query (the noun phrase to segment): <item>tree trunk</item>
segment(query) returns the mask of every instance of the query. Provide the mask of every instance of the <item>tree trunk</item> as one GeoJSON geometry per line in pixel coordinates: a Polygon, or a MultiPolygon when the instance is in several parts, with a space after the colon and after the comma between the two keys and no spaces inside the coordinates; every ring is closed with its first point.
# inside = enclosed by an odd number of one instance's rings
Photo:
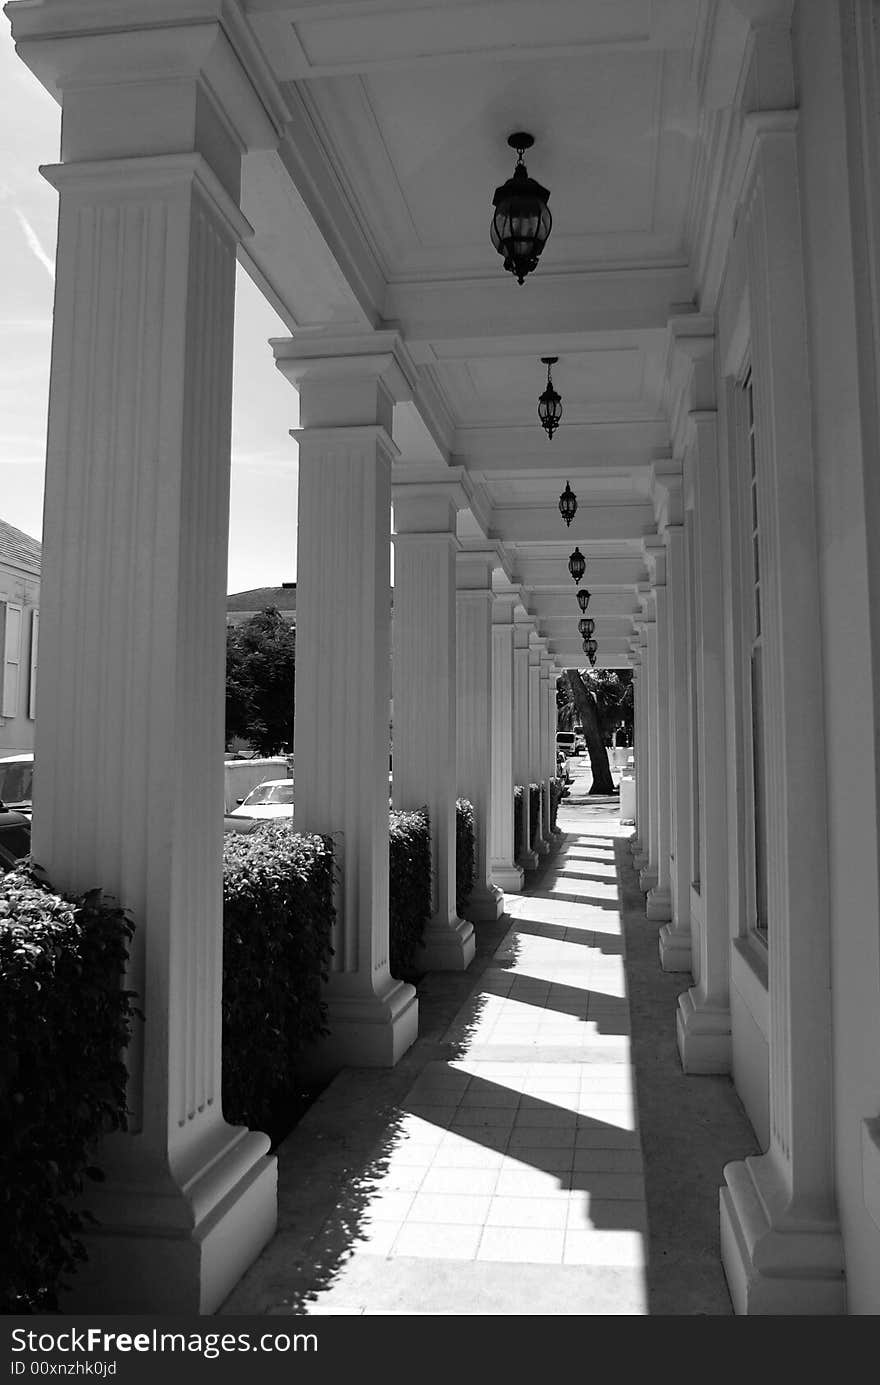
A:
{"type": "Polygon", "coordinates": [[[613,795],[615,790],[608,759],[601,733],[595,698],[585,685],[578,671],[569,669],[565,671],[568,684],[583,731],[591,763],[593,782],[589,791],[591,795],[613,795]]]}

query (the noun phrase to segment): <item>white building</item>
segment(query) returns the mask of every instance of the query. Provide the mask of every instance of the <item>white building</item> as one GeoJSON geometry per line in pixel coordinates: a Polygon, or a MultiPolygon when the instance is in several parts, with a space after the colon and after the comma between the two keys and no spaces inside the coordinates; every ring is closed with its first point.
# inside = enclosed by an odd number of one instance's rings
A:
{"type": "Polygon", "coordinates": [[[0,518],[0,696],[0,757],[33,751],[40,595],[41,547],[38,541],[0,518]]]}
{"type": "Polygon", "coordinates": [[[59,192],[60,216],[44,538],[35,853],[61,887],[105,886],[135,913],[141,942],[133,975],[147,1014],[143,1051],[132,1055],[133,1133],[116,1139],[100,1212],[111,1231],[90,1266],[96,1303],[125,1310],[127,1283],[155,1286],[150,1309],[212,1309],[273,1232],[276,1173],[265,1136],[226,1126],[219,1108],[220,791],[234,275],[238,257],[288,325],[273,361],[300,393],[296,767],[304,827],[345,834],[345,901],[329,995],[338,1060],[394,1064],[416,1035],[417,999],[386,964],[390,506],[395,516],[395,801],[430,804],[439,877],[429,944],[434,966],[465,967],[473,954],[472,926],[455,917],[450,844],[455,791],[474,796],[483,828],[481,901],[490,916],[520,880],[507,810],[512,783],[552,774],[553,687],[557,670],[583,661],[568,553],[583,552],[601,666],[633,665],[637,675],[638,854],[650,917],[666,921],[659,965],[693,974],[675,1018],[683,1067],[691,1074],[731,1072],[765,1154],[718,1170],[725,1271],[739,1313],[880,1312],[880,913],[877,723],[880,629],[878,346],[880,342],[880,39],[871,0],[659,0],[654,5],[484,0],[337,4],[336,0],[14,0],[5,6],[21,57],[64,106],[61,160],[44,171],[59,192]],[[531,132],[528,169],[550,191],[553,227],[537,269],[518,285],[488,241],[493,192],[513,171],[509,134],[531,132]],[[551,442],[535,418],[548,355],[566,412],[551,442]],[[579,500],[570,530],[556,508],[566,480],[579,500]],[[165,827],[185,801],[187,837],[165,827]],[[350,767],[345,779],[324,772],[334,753],[350,767]],[[105,776],[85,774],[100,743],[105,776]]]}

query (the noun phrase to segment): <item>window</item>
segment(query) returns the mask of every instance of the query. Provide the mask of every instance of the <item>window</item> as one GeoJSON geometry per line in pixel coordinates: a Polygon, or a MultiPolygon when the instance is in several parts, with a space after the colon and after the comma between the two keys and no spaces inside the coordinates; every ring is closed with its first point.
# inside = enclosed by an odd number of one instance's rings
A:
{"type": "Polygon", "coordinates": [[[2,666],[0,666],[0,715],[11,718],[16,716],[18,711],[23,615],[22,605],[10,601],[0,600],[0,652],[2,652],[2,666]]]}

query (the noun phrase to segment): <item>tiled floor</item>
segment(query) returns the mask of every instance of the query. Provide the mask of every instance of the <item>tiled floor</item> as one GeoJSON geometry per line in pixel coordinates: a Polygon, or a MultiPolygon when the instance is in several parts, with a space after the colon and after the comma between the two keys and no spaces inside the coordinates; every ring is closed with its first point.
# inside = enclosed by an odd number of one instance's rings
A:
{"type": "MultiPolygon", "coordinates": [[[[389,1072],[348,1071],[337,1078],[280,1150],[280,1232],[220,1311],[224,1313],[567,1314],[730,1313],[717,1255],[717,1191],[710,1186],[718,1154],[711,1148],[698,1220],[675,1215],[674,1202],[693,1173],[674,1167],[675,1133],[662,1134],[670,1118],[662,1083],[698,1081],[746,1146],[751,1136],[727,1079],[684,1079],[680,1071],[651,1068],[658,1046],[645,1050],[653,1125],[648,1133],[659,1175],[648,1188],[633,1062],[623,907],[634,905],[642,931],[649,930],[640,896],[626,899],[628,851],[613,807],[575,798],[559,813],[564,835],[555,853],[528,879],[526,893],[506,897],[507,916],[467,977],[450,978],[423,998],[422,1037],[398,1068],[389,1072]]],[[[669,996],[666,1024],[673,1026],[674,996],[691,978],[683,976],[669,996]]],[[[659,970],[655,953],[641,964],[646,975],[659,970]]]]}

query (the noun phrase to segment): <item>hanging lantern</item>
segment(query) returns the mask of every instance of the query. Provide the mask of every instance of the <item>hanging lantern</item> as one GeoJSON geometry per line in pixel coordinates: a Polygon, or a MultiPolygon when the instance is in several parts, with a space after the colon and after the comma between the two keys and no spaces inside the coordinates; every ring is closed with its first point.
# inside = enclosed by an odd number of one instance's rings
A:
{"type": "MultiPolygon", "coordinates": [[[[558,357],[545,357],[540,360],[547,365],[547,385],[538,400],[537,410],[540,421],[550,440],[558,427],[563,414],[562,399],[553,386],[550,367],[558,361],[558,357]]],[[[566,489],[560,498],[559,507],[567,526],[571,521],[577,509],[577,501],[567,481],[566,489]],[[563,507],[563,500],[571,511],[568,515],[563,507]]]]}
{"type": "Polygon", "coordinates": [[[580,609],[582,613],[586,612],[592,594],[585,588],[577,591],[577,598],[580,609]]]}
{"type": "Polygon", "coordinates": [[[582,579],[586,569],[586,563],[583,555],[577,546],[569,557],[568,564],[568,569],[574,581],[578,584],[582,579]]]}
{"type": "Polygon", "coordinates": [[[510,135],[507,142],[518,154],[513,176],[495,190],[493,198],[494,211],[490,231],[493,246],[503,258],[504,268],[514,274],[521,286],[528,274],[534,270],[551,230],[552,218],[547,204],[550,193],[528,175],[522,154],[534,144],[534,137],[527,133],[519,132],[510,135]]]}
{"type": "Polygon", "coordinates": [[[596,640],[593,638],[589,638],[584,641],[584,649],[593,663],[594,663],[598,646],[596,640]]]}
{"type": "Polygon", "coordinates": [[[578,621],[578,628],[579,632],[584,639],[590,638],[593,634],[595,627],[595,623],[592,618],[584,617],[578,621]]]}

